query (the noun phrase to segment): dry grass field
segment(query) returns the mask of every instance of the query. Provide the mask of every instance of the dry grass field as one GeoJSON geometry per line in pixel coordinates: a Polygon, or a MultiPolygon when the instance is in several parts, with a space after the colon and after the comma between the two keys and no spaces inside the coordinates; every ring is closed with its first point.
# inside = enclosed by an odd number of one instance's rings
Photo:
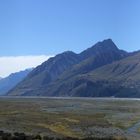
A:
{"type": "Polygon", "coordinates": [[[27,134],[39,134],[43,136],[64,137],[75,137],[79,138],[90,137],[101,137],[113,136],[118,138],[123,137],[129,139],[138,139],[140,135],[140,100],[118,99],[105,99],[71,98],[0,98],[0,129],[9,132],[23,132],[27,134]]]}

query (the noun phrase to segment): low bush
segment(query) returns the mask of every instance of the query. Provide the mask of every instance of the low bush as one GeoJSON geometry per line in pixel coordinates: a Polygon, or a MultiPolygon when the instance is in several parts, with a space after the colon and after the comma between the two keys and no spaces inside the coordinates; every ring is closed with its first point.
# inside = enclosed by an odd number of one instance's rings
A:
{"type": "Polygon", "coordinates": [[[27,135],[23,133],[20,133],[16,132],[12,134],[11,133],[7,133],[3,131],[0,131],[0,140],[127,140],[126,138],[118,137],[114,138],[116,137],[101,138],[93,138],[95,137],[89,138],[85,138],[81,139],[69,137],[58,138],[54,137],[56,138],[45,136],[42,137],[41,135],[34,135],[36,136],[31,135],[27,135]]]}

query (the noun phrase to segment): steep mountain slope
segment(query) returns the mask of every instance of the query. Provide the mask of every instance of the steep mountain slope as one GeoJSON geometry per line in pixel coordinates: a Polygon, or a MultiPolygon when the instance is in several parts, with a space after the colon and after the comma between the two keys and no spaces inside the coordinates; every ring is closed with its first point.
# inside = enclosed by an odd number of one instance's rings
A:
{"type": "Polygon", "coordinates": [[[20,95],[25,94],[25,93],[30,95],[31,92],[35,90],[35,91],[41,87],[47,85],[51,82],[57,79],[57,77],[67,69],[71,67],[73,65],[79,62],[80,60],[80,58],[74,53],[70,51],[68,51],[61,54],[56,55],[56,56],[51,58],[34,69],[27,77],[12,90],[7,94],[13,95],[11,94],[16,94],[20,95]]]}
{"type": "MultiPolygon", "coordinates": [[[[124,51],[118,49],[111,39],[107,39],[109,40],[104,40],[103,42],[99,42],[90,48],[80,53],[81,54],[76,54],[72,52],[68,52],[60,54],[50,59],[35,69],[29,74],[27,78],[16,86],[16,88],[12,89],[9,93],[9,95],[33,95],[54,96],[61,96],[58,94],[49,94],[52,92],[47,92],[45,91],[49,91],[51,83],[52,83],[59,80],[56,79],[60,79],[59,82],[62,83],[76,76],[80,74],[88,73],[93,70],[104,65],[108,64],[121,59],[127,56],[128,54],[124,51]]],[[[54,89],[56,88],[54,85],[54,89]]],[[[56,84],[59,85],[59,84],[60,83],[56,84]]]]}
{"type": "Polygon", "coordinates": [[[122,50],[119,50],[112,40],[110,39],[106,39],[108,40],[105,40],[101,42],[99,42],[94,45],[90,48],[87,49],[79,54],[81,58],[86,59],[86,58],[90,58],[92,56],[97,56],[101,54],[106,54],[104,53],[112,52],[112,55],[114,55],[113,53],[114,51],[117,55],[113,57],[119,57],[117,56],[121,57],[125,57],[123,56],[126,55],[126,52],[122,50]]]}
{"type": "Polygon", "coordinates": [[[58,95],[61,96],[74,96],[95,97],[113,97],[111,96],[118,97],[140,97],[140,52],[136,54],[128,57],[121,60],[108,65],[106,65],[88,73],[84,74],[80,74],[68,79],[64,82],[60,81],[60,79],[50,85],[46,92],[54,96],[58,95]]]}
{"type": "Polygon", "coordinates": [[[29,73],[30,71],[31,73],[32,69],[27,69],[27,70],[14,73],[5,78],[0,79],[0,95],[4,95],[11,89],[15,86],[18,84],[16,83],[18,83],[24,79],[29,73]]]}

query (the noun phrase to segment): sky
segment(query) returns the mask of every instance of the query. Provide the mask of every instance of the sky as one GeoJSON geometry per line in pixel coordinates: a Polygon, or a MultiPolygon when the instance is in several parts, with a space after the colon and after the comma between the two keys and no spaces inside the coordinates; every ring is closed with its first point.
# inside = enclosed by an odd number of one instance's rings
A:
{"type": "Polygon", "coordinates": [[[78,53],[87,48],[91,46],[97,42],[105,39],[110,38],[114,41],[119,48],[124,50],[131,51],[139,50],[140,41],[139,36],[140,38],[140,10],[139,6],[140,4],[140,0],[0,0],[0,66],[3,68],[0,68],[0,76],[7,76],[11,71],[11,67],[13,66],[12,72],[19,70],[25,69],[28,67],[35,67],[46,59],[46,61],[49,57],[64,51],[70,50],[78,53]],[[27,63],[26,59],[23,58],[28,58],[30,64],[26,65],[19,68],[19,64],[21,60],[21,55],[23,59],[22,63],[27,63]],[[36,60],[36,65],[32,63],[32,56],[36,60]],[[17,60],[15,64],[9,61],[9,59],[17,60]],[[7,71],[4,75],[3,71],[7,71]],[[40,59],[40,56],[43,57],[43,59],[40,59]],[[8,58],[3,60],[3,57],[8,58]],[[7,67],[4,65],[7,64],[7,67]]]}
{"type": "Polygon", "coordinates": [[[0,72],[1,78],[7,77],[8,76],[12,73],[18,72],[22,70],[25,70],[29,68],[34,68],[39,65],[43,62],[47,60],[51,57],[52,57],[54,56],[38,55],[36,56],[12,56],[0,57],[0,72]]]}

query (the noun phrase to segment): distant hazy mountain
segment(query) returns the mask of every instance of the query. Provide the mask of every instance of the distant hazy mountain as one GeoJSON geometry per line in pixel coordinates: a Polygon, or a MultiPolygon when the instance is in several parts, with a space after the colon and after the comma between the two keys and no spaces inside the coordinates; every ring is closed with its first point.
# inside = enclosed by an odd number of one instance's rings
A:
{"type": "MultiPolygon", "coordinates": [[[[79,54],[76,54],[72,52],[66,52],[58,55],[52,58],[45,62],[41,65],[36,68],[21,82],[14,88],[9,92],[9,95],[33,95],[54,96],[89,96],[85,94],[87,92],[83,90],[85,93],[84,95],[80,92],[75,94],[71,91],[75,88],[78,92],[79,87],[78,87],[81,82],[81,81],[79,81],[75,83],[77,76],[81,76],[85,74],[88,74],[98,68],[103,66],[125,58],[129,56],[130,55],[126,52],[118,49],[111,39],[108,39],[98,43],[84,51],[79,54]]],[[[84,84],[86,84],[86,80],[82,80],[83,85],[84,84]]]]}
{"type": "Polygon", "coordinates": [[[4,95],[11,89],[15,86],[17,85],[17,83],[21,82],[29,73],[29,71],[30,73],[32,69],[26,69],[28,70],[17,72],[18,73],[14,73],[5,78],[1,78],[0,81],[0,95],[4,95]]]}

